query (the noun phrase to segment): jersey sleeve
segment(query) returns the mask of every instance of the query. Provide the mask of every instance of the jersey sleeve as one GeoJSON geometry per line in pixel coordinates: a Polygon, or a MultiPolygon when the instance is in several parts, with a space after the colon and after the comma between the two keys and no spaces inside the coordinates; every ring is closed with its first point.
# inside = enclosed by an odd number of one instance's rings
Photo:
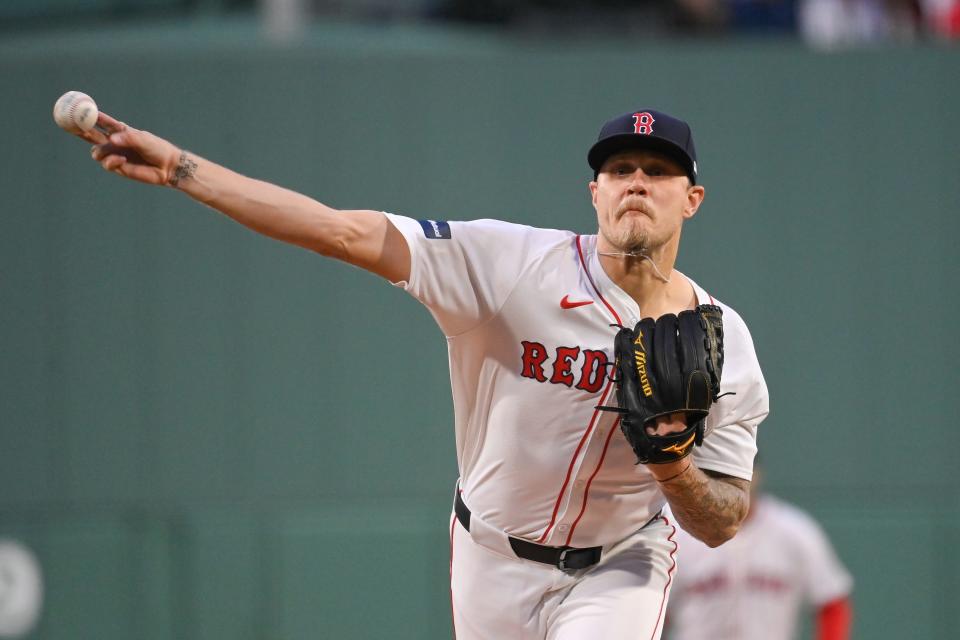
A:
{"type": "Polygon", "coordinates": [[[791,525],[791,529],[804,559],[804,596],[811,605],[818,606],[849,595],[853,585],[853,578],[840,560],[822,527],[809,515],[797,509],[791,514],[794,521],[791,525]]]}
{"type": "Polygon", "coordinates": [[[387,219],[401,232],[407,243],[412,257],[409,281],[395,283],[428,307],[444,334],[453,337],[466,332],[494,316],[500,309],[526,269],[551,246],[569,236],[569,232],[542,229],[495,220],[457,221],[418,220],[387,213],[387,219]]]}
{"type": "Polygon", "coordinates": [[[711,410],[707,420],[703,444],[695,449],[693,455],[698,467],[748,480],[752,479],[754,458],[757,451],[757,427],[769,412],[769,396],[749,330],[740,316],[732,309],[724,305],[724,364],[721,379],[721,398],[711,410]]]}

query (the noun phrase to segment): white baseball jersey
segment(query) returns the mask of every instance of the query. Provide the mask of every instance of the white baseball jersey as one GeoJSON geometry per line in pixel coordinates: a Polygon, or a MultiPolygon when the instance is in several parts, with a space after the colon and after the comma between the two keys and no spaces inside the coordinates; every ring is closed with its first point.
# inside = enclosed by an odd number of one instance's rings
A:
{"type": "MultiPolygon", "coordinates": [[[[447,339],[455,416],[456,446],[462,495],[473,516],[469,539],[507,557],[514,555],[505,543],[505,534],[545,545],[583,547],[612,545],[631,536],[660,511],[666,501],[646,467],[636,464],[636,456],[616,425],[618,416],[595,407],[616,402],[611,374],[616,324],[631,327],[640,319],[638,304],[607,277],[596,255],[596,237],[488,220],[465,222],[419,221],[387,214],[409,245],[412,260],[409,282],[397,283],[428,307],[447,339]]],[[[718,303],[723,309],[725,356],[721,392],[727,394],[710,411],[704,444],[692,453],[699,467],[751,479],[757,426],[768,412],[767,392],[748,330],[739,316],[693,283],[699,303],[718,303]]],[[[670,579],[667,571],[655,597],[663,605],[670,579]]]]}
{"type": "Polygon", "coordinates": [[[819,606],[848,595],[852,588],[852,578],[838,558],[822,529],[808,514],[796,507],[767,495],[757,497],[753,512],[734,538],[713,550],[680,529],[677,534],[679,566],[668,613],[670,640],[792,640],[796,635],[800,612],[807,606],[819,606]]]}

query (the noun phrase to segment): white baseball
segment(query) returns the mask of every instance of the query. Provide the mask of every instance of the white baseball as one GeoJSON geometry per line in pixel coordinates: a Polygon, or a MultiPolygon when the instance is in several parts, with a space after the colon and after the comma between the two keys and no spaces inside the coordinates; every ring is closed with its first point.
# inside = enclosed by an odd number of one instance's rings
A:
{"type": "Polygon", "coordinates": [[[78,91],[69,91],[61,96],[55,103],[53,111],[54,119],[58,126],[70,132],[87,131],[93,128],[97,121],[99,112],[96,104],[92,98],[86,94],[78,91]]]}

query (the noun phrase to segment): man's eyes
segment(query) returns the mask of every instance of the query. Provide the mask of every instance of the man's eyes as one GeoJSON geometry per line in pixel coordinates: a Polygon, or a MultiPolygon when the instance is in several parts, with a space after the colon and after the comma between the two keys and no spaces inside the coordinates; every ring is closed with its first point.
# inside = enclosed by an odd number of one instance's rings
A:
{"type": "Polygon", "coordinates": [[[649,176],[661,176],[666,174],[666,172],[662,166],[656,165],[652,165],[641,167],[636,167],[624,165],[614,167],[613,172],[616,175],[622,177],[631,175],[635,172],[637,168],[642,168],[645,174],[649,176]]]}

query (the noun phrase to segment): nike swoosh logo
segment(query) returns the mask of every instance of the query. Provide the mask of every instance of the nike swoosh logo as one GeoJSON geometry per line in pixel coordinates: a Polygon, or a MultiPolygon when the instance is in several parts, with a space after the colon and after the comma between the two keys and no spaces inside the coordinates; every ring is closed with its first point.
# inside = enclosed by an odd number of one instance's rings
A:
{"type": "Polygon", "coordinates": [[[565,295],[560,302],[560,307],[563,309],[569,309],[576,308],[581,306],[593,304],[593,300],[577,301],[569,301],[569,295],[565,295]]]}

